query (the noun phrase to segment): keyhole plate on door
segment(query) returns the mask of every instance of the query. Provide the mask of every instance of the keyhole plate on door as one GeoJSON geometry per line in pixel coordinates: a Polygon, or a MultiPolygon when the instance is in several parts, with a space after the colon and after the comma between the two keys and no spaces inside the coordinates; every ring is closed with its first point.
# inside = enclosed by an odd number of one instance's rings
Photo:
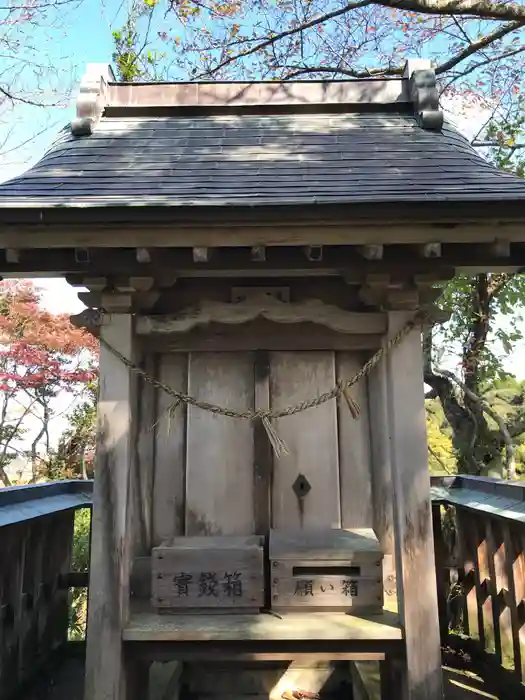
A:
{"type": "Polygon", "coordinates": [[[298,498],[303,498],[309,493],[311,489],[311,485],[307,479],[303,474],[299,474],[294,483],[292,487],[295,493],[298,498]]]}

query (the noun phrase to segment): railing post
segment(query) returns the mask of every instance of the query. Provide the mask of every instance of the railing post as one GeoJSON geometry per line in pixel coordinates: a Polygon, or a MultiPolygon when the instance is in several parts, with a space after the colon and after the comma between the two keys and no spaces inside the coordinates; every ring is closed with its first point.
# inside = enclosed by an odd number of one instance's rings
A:
{"type": "Polygon", "coordinates": [[[449,586],[449,573],[446,567],[447,563],[447,549],[444,541],[440,503],[434,503],[432,506],[432,517],[435,553],[436,575],[437,598],[439,619],[440,635],[442,642],[445,640],[448,634],[449,626],[447,598],[449,586]]]}
{"type": "Polygon", "coordinates": [[[68,642],[69,610],[69,592],[61,584],[61,578],[69,572],[74,528],[74,512],[76,508],[89,505],[90,494],[81,490],[85,482],[56,482],[0,490],[0,700],[11,696],[24,684],[29,683],[54,652],[63,647],[68,642]]]}

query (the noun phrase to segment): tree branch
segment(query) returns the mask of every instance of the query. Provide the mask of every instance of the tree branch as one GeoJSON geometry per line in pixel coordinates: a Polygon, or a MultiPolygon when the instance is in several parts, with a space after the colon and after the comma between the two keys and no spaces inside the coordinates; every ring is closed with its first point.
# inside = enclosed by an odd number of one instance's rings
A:
{"type": "Polygon", "coordinates": [[[322,73],[339,74],[356,79],[364,79],[377,76],[391,76],[400,75],[404,72],[404,67],[388,68],[378,68],[367,70],[359,71],[348,68],[320,66],[309,67],[291,66],[289,68],[292,72],[286,75],[284,79],[285,81],[294,79],[302,75],[316,73],[322,73]]]}
{"type": "Polygon", "coordinates": [[[278,33],[273,36],[269,37],[255,46],[227,58],[211,69],[202,73],[195,78],[197,80],[206,77],[210,77],[226,66],[240,59],[248,56],[276,43],[282,39],[302,32],[308,29],[345,14],[351,10],[370,5],[373,0],[359,0],[354,3],[350,3],[339,9],[322,15],[316,18],[290,29],[278,33]]]}
{"type": "Polygon", "coordinates": [[[514,31],[522,27],[523,22],[511,22],[502,26],[493,32],[477,40],[470,43],[469,46],[435,68],[436,75],[444,73],[451,69],[470,56],[484,48],[489,46],[496,41],[504,37],[514,31]]]}
{"type": "Polygon", "coordinates": [[[501,417],[492,409],[485,402],[482,398],[473,392],[451,372],[443,370],[439,372],[459,386],[469,400],[479,405],[480,409],[492,418],[496,423],[505,445],[506,458],[507,479],[516,480],[515,450],[513,442],[507,426],[501,417]]]}
{"type": "Polygon", "coordinates": [[[481,471],[481,466],[476,459],[474,449],[478,435],[478,427],[475,417],[467,407],[460,404],[454,390],[451,380],[441,373],[432,372],[424,374],[424,380],[433,390],[440,402],[447,420],[453,431],[453,445],[461,456],[465,468],[468,473],[477,474],[481,471]]]}
{"type": "Polygon", "coordinates": [[[487,19],[511,21],[517,21],[525,24],[525,6],[500,2],[491,2],[487,0],[374,0],[374,4],[401,10],[432,15],[450,15],[476,17],[487,19]]]}
{"type": "MultiPolygon", "coordinates": [[[[306,66],[295,65],[281,67],[290,70],[284,78],[285,82],[305,75],[318,73],[331,74],[337,74],[356,79],[365,79],[380,76],[392,76],[403,75],[404,65],[383,67],[359,70],[341,66],[306,66]]],[[[435,67],[436,76],[445,73],[479,51],[491,45],[516,30],[521,28],[523,23],[516,21],[505,24],[493,32],[473,41],[469,40],[469,45],[444,62],[435,67]]],[[[227,65],[265,48],[270,45],[290,35],[304,30],[315,24],[323,23],[334,17],[335,13],[329,13],[313,21],[261,41],[258,45],[229,57],[210,70],[200,76],[211,75],[227,65]]],[[[337,12],[337,14],[347,13],[359,5],[348,5],[337,12]]]]}

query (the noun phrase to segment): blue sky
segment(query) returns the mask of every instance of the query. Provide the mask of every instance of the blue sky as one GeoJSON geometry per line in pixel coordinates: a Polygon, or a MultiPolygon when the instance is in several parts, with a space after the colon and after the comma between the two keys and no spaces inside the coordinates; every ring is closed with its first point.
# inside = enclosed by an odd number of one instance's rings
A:
{"type": "MultiPolygon", "coordinates": [[[[59,79],[55,80],[56,94],[44,94],[41,100],[47,104],[62,102],[61,106],[42,109],[30,106],[16,106],[8,116],[7,123],[0,123],[0,145],[9,133],[8,145],[2,150],[5,154],[0,162],[0,181],[14,176],[26,169],[28,164],[38,159],[49,146],[56,132],[72,118],[74,111],[73,104],[78,84],[87,63],[97,62],[110,63],[113,47],[110,26],[117,24],[125,9],[127,0],[85,0],[79,4],[60,5],[60,14],[49,15],[44,24],[33,28],[28,32],[28,26],[22,26],[19,33],[24,39],[21,55],[31,61],[32,56],[27,39],[27,33],[38,52],[44,46],[48,47],[47,63],[54,66],[59,72],[59,79]],[[27,140],[31,141],[21,148],[10,150],[27,140]],[[70,99],[66,96],[72,87],[73,91],[70,99]],[[40,136],[32,137],[44,130],[40,136]]],[[[38,89],[38,81],[29,70],[25,82],[28,94],[38,89]]],[[[2,71],[2,59],[0,55],[0,74],[2,71]]]]}

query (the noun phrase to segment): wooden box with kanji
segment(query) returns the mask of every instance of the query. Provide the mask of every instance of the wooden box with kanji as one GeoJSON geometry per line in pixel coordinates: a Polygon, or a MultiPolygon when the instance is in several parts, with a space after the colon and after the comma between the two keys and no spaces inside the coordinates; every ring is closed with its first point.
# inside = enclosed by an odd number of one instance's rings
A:
{"type": "Polygon", "coordinates": [[[256,612],[264,605],[263,537],[257,536],[243,537],[231,536],[189,537],[175,537],[152,549],[152,605],[160,612],[256,612]]]}
{"type": "Polygon", "coordinates": [[[316,612],[339,611],[349,613],[373,612],[381,610],[383,604],[382,555],[379,543],[372,529],[342,530],[338,528],[314,531],[284,532],[272,530],[270,534],[269,553],[271,564],[271,590],[272,608],[276,611],[295,611],[302,610],[316,612]]]}

